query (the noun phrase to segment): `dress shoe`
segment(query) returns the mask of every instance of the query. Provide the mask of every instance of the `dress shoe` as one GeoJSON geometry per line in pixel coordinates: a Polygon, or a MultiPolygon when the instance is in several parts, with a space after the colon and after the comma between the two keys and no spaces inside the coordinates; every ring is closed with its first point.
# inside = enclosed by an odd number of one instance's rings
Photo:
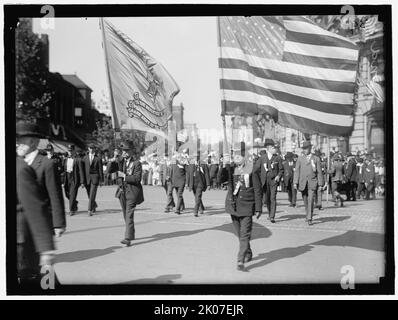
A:
{"type": "Polygon", "coordinates": [[[252,261],[252,254],[248,254],[248,256],[247,254],[244,260],[245,263],[252,261]]]}
{"type": "Polygon", "coordinates": [[[310,226],[314,225],[313,224],[312,220],[308,220],[308,225],[310,226]]]}
{"type": "Polygon", "coordinates": [[[175,211],[175,214],[180,215],[182,213],[179,211],[175,211]]]}
{"type": "Polygon", "coordinates": [[[165,213],[169,213],[170,211],[169,207],[168,209],[167,207],[164,211],[165,213]]]}
{"type": "Polygon", "coordinates": [[[204,213],[204,211],[202,210],[198,212],[200,213],[198,214],[203,215],[204,213]]]}
{"type": "Polygon", "coordinates": [[[70,211],[69,214],[69,216],[73,216],[76,212],[74,211],[70,211]]]}
{"type": "Polygon", "coordinates": [[[130,246],[131,245],[131,241],[127,239],[123,239],[121,242],[121,244],[125,244],[126,246],[130,246]]]}
{"type": "Polygon", "coordinates": [[[244,263],[242,262],[238,262],[237,266],[237,270],[242,271],[246,270],[245,269],[244,263]]]}
{"type": "Polygon", "coordinates": [[[317,208],[321,211],[324,210],[322,206],[320,206],[317,208]]]}
{"type": "Polygon", "coordinates": [[[275,219],[272,218],[270,219],[271,223],[275,223],[275,219]]]}
{"type": "Polygon", "coordinates": [[[88,216],[92,216],[93,214],[93,212],[89,210],[88,212],[88,216]]]}
{"type": "Polygon", "coordinates": [[[198,217],[198,213],[194,213],[194,216],[197,217],[198,217]]]}
{"type": "Polygon", "coordinates": [[[293,204],[292,207],[295,208],[296,208],[296,204],[293,204]]]}

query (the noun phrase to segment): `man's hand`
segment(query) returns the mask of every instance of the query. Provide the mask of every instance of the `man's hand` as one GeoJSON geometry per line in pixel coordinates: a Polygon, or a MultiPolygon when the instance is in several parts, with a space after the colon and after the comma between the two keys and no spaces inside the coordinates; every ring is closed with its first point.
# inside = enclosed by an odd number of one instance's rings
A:
{"type": "Polygon", "coordinates": [[[58,237],[62,237],[60,236],[65,232],[65,228],[54,228],[55,237],[60,238],[58,237]]]}
{"type": "Polygon", "coordinates": [[[297,190],[298,188],[298,184],[293,184],[293,188],[297,190]]]}
{"type": "Polygon", "coordinates": [[[81,187],[84,188],[86,186],[83,184],[81,184],[81,187]]]}
{"type": "Polygon", "coordinates": [[[256,218],[259,219],[261,217],[262,213],[261,211],[256,211],[256,218]]]}
{"type": "Polygon", "coordinates": [[[275,178],[275,182],[277,182],[277,184],[280,180],[280,176],[276,176],[275,178]]]}
{"type": "Polygon", "coordinates": [[[51,253],[47,252],[44,252],[40,253],[40,263],[38,263],[42,266],[47,265],[52,265],[55,255],[51,253]]]}

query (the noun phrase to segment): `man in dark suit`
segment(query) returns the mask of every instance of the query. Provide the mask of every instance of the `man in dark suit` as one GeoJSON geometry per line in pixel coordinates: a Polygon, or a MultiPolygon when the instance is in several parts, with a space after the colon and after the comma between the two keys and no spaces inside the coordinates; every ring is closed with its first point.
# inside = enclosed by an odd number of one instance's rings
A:
{"type": "Polygon", "coordinates": [[[298,190],[293,187],[293,181],[295,166],[295,161],[293,161],[293,153],[291,152],[287,152],[285,159],[283,163],[284,169],[284,183],[288,193],[289,205],[289,207],[296,207],[297,191],[298,190]]]}
{"type": "Polygon", "coordinates": [[[74,145],[68,145],[68,157],[64,160],[63,169],[65,176],[64,184],[65,192],[69,201],[69,213],[72,217],[78,210],[78,201],[76,201],[77,196],[78,192],[79,186],[84,183],[84,170],[81,159],[76,153],[74,145]]]}
{"type": "Polygon", "coordinates": [[[318,157],[311,153],[311,148],[312,146],[310,141],[304,141],[302,147],[304,153],[298,157],[295,170],[294,177],[294,188],[298,189],[301,193],[306,210],[306,220],[308,223],[308,225],[313,225],[312,221],[314,205],[314,196],[318,188],[322,188],[324,183],[320,160],[318,157]]]}
{"type": "MultiPolygon", "coordinates": [[[[316,208],[318,208],[320,211],[323,210],[322,204],[322,200],[323,192],[325,188],[325,186],[322,186],[320,189],[318,186],[316,193],[314,194],[315,198],[314,200],[316,208]]],[[[316,156],[320,159],[321,163],[321,168],[324,181],[326,181],[327,168],[327,164],[325,158],[319,150],[318,149],[315,153],[316,156]]]]}
{"type": "Polygon", "coordinates": [[[375,167],[372,161],[372,156],[371,154],[367,154],[365,160],[364,180],[365,190],[365,200],[370,200],[370,195],[372,195],[372,200],[376,199],[375,198],[375,180],[376,178],[375,167]]]}
{"type": "Polygon", "coordinates": [[[346,189],[346,200],[349,201],[356,201],[357,178],[357,164],[354,157],[351,153],[347,153],[347,163],[345,173],[346,171],[346,178],[347,182],[346,189]]]}
{"type": "Polygon", "coordinates": [[[187,183],[189,190],[194,192],[195,198],[194,216],[198,218],[198,212],[203,215],[204,211],[204,206],[202,200],[202,195],[206,190],[209,185],[210,187],[210,179],[209,172],[207,164],[203,163],[199,163],[199,161],[195,159],[192,159],[188,167],[187,178],[187,183]]]}
{"type": "Polygon", "coordinates": [[[83,183],[87,191],[88,196],[89,200],[88,207],[88,215],[91,216],[96,211],[97,205],[95,201],[98,185],[102,184],[104,180],[103,174],[103,170],[102,161],[100,157],[96,155],[95,151],[95,147],[92,143],[88,147],[88,152],[83,159],[84,173],[83,183]]]}
{"type": "Polygon", "coordinates": [[[186,166],[178,155],[175,160],[175,164],[172,164],[170,170],[170,182],[168,192],[168,203],[166,207],[166,212],[172,207],[173,199],[173,190],[176,189],[178,198],[175,213],[179,215],[183,209],[184,204],[183,193],[187,181],[186,174],[186,166]]]}
{"type": "Polygon", "coordinates": [[[140,153],[133,144],[125,144],[121,147],[123,148],[123,153],[128,153],[123,164],[123,170],[118,172],[118,178],[122,179],[121,197],[124,198],[125,206],[123,209],[123,213],[126,226],[125,232],[125,236],[121,243],[127,246],[131,246],[131,241],[135,240],[135,235],[134,214],[136,206],[140,204],[144,201],[143,189],[141,184],[142,176],[142,166],[140,160],[139,162],[140,153]]]}
{"type": "Polygon", "coordinates": [[[225,211],[230,214],[235,231],[239,241],[239,250],[237,258],[237,269],[241,271],[245,270],[245,263],[250,262],[253,256],[252,250],[250,244],[252,234],[253,216],[257,212],[257,219],[262,215],[262,191],[261,174],[259,168],[255,170],[252,162],[241,153],[234,154],[234,160],[232,165],[228,154],[224,154],[223,160],[223,164],[219,170],[218,178],[221,183],[228,182],[228,190],[225,201],[225,211]]]}
{"type": "Polygon", "coordinates": [[[219,165],[214,158],[211,158],[211,163],[209,167],[209,176],[210,180],[209,189],[213,188],[214,189],[218,189],[217,178],[218,171],[219,169],[219,165]]]}
{"type": "Polygon", "coordinates": [[[361,195],[364,199],[366,194],[365,181],[365,177],[364,173],[366,166],[364,163],[363,159],[362,157],[358,157],[357,160],[357,187],[358,185],[357,194],[357,198],[360,199],[361,197],[361,195]]]}
{"type": "Polygon", "coordinates": [[[343,207],[343,199],[340,193],[342,189],[343,184],[345,181],[345,173],[341,154],[337,153],[333,156],[333,161],[330,171],[329,169],[329,173],[331,176],[331,180],[332,182],[331,189],[334,201],[335,201],[335,206],[338,206],[340,202],[340,206],[343,207]]]}
{"type": "Polygon", "coordinates": [[[48,214],[48,207],[42,190],[36,179],[36,175],[34,169],[29,166],[21,157],[16,157],[16,195],[17,247],[17,272],[18,282],[22,285],[28,284],[39,285],[40,281],[40,266],[53,264],[55,247],[53,240],[53,228],[51,218],[48,214]]]}
{"type": "Polygon", "coordinates": [[[47,158],[48,157],[40,154],[37,148],[41,135],[38,126],[34,124],[22,122],[18,122],[16,126],[17,142],[17,154],[22,157],[23,157],[25,162],[35,170],[37,181],[41,189],[47,207],[47,211],[50,216],[55,235],[58,237],[65,231],[66,223],[64,207],[64,202],[59,175],[53,161],[47,158]]]}
{"type": "Polygon", "coordinates": [[[262,187],[265,194],[265,202],[267,206],[269,214],[269,220],[273,223],[275,223],[276,203],[277,190],[278,184],[284,174],[283,169],[282,160],[280,156],[276,154],[275,142],[271,139],[266,139],[264,144],[266,151],[257,161],[255,165],[254,171],[259,171],[260,173],[262,187]]]}
{"type": "Polygon", "coordinates": [[[57,155],[56,155],[54,151],[54,146],[53,148],[52,144],[48,144],[45,150],[47,155],[47,158],[53,161],[55,166],[57,170],[57,173],[60,178],[59,180],[61,181],[61,178],[63,174],[63,164],[61,158],[57,155]]]}

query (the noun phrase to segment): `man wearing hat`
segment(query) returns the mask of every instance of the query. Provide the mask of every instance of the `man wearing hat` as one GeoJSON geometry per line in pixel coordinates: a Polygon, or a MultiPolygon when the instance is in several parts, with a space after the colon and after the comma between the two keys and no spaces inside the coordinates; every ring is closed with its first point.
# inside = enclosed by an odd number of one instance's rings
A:
{"type": "MultiPolygon", "coordinates": [[[[321,163],[321,168],[324,181],[326,181],[327,168],[327,164],[323,153],[323,157],[322,154],[319,149],[317,150],[316,150],[314,154],[320,159],[321,163]]],[[[320,187],[322,188],[317,188],[317,190],[314,196],[315,196],[314,203],[315,201],[315,207],[319,209],[317,210],[323,210],[322,203],[323,189],[324,191],[325,186],[320,187]]]]}
{"type": "Polygon", "coordinates": [[[288,196],[289,202],[289,207],[296,207],[297,191],[298,190],[293,187],[293,180],[296,162],[293,159],[293,153],[288,151],[285,157],[285,161],[283,162],[284,170],[284,182],[287,189],[288,196]]]}
{"type": "Polygon", "coordinates": [[[202,200],[202,195],[210,185],[210,179],[208,167],[206,163],[202,162],[202,163],[198,160],[192,157],[187,169],[187,184],[189,191],[193,191],[195,197],[194,216],[198,218],[198,212],[203,215],[204,211],[204,206],[202,200]]]}
{"type": "Polygon", "coordinates": [[[368,154],[366,155],[365,164],[366,166],[364,171],[364,175],[365,195],[365,200],[370,200],[370,195],[372,195],[372,200],[376,199],[375,198],[375,179],[376,181],[375,167],[372,161],[372,154],[368,154]]]}
{"type": "Polygon", "coordinates": [[[62,160],[55,154],[53,145],[49,143],[46,148],[45,150],[47,155],[47,158],[53,161],[56,168],[61,181],[62,181],[63,171],[63,169],[62,160]]]}
{"type": "Polygon", "coordinates": [[[340,193],[342,189],[342,185],[345,178],[345,173],[343,164],[342,160],[342,155],[338,153],[335,153],[333,157],[333,161],[329,173],[331,176],[331,183],[332,181],[331,189],[334,201],[335,201],[335,206],[338,206],[340,201],[340,206],[343,207],[343,199],[340,193]]]}
{"type": "Polygon", "coordinates": [[[75,150],[75,146],[71,144],[68,147],[68,153],[67,157],[64,161],[63,167],[64,175],[64,187],[66,195],[69,200],[69,213],[72,217],[78,210],[78,201],[76,201],[78,190],[80,185],[84,184],[84,169],[81,158],[77,154],[75,150]]]}
{"type": "Polygon", "coordinates": [[[176,154],[174,159],[175,163],[171,165],[170,172],[170,182],[168,192],[168,203],[165,212],[167,212],[171,209],[173,201],[173,190],[176,189],[177,191],[177,198],[178,196],[177,203],[175,213],[179,215],[184,207],[184,201],[183,196],[184,188],[186,184],[187,180],[186,174],[187,166],[185,163],[184,158],[176,154]]]}
{"type": "Polygon", "coordinates": [[[302,146],[303,154],[299,156],[296,165],[294,176],[294,188],[299,190],[301,192],[306,211],[306,220],[309,225],[314,224],[312,223],[314,204],[314,197],[316,192],[318,188],[322,188],[324,182],[321,165],[320,158],[310,152],[312,146],[310,141],[304,141],[302,146]]]}
{"type": "Polygon", "coordinates": [[[134,215],[136,206],[140,204],[144,201],[143,189],[141,184],[142,176],[142,166],[140,160],[140,153],[133,144],[126,144],[121,145],[123,152],[124,162],[122,171],[118,171],[118,178],[122,181],[117,195],[122,206],[124,220],[126,225],[124,239],[120,242],[127,246],[131,246],[131,241],[135,240],[135,232],[134,215]]]}
{"type": "Polygon", "coordinates": [[[104,181],[103,172],[103,168],[102,161],[100,157],[96,155],[95,150],[95,146],[91,143],[88,147],[88,152],[82,161],[84,169],[83,180],[83,185],[85,186],[88,196],[89,200],[88,207],[88,215],[91,216],[96,211],[97,205],[95,201],[98,185],[104,181]]]}
{"type": "Polygon", "coordinates": [[[66,224],[64,205],[64,201],[60,182],[54,162],[50,160],[45,156],[40,154],[37,148],[41,137],[43,137],[39,130],[38,126],[34,124],[22,122],[18,122],[16,125],[17,143],[17,154],[24,159],[27,164],[33,168],[36,174],[36,178],[41,189],[42,194],[47,210],[46,210],[51,216],[52,225],[55,235],[59,237],[65,230],[66,224]]]}
{"type": "Polygon", "coordinates": [[[269,220],[273,223],[275,223],[276,204],[277,188],[280,181],[284,173],[281,157],[276,154],[275,144],[273,140],[267,138],[264,145],[266,149],[266,151],[257,161],[254,168],[254,173],[260,177],[261,184],[263,192],[265,195],[265,202],[267,206],[269,214],[269,220]]]}
{"type": "Polygon", "coordinates": [[[357,186],[358,186],[356,198],[359,199],[362,197],[365,198],[366,191],[365,184],[365,176],[364,174],[366,166],[364,163],[364,159],[363,158],[358,156],[357,161],[357,186]]]}
{"type": "Polygon", "coordinates": [[[53,228],[51,218],[48,213],[48,209],[45,198],[40,186],[37,181],[34,169],[25,162],[22,157],[16,156],[16,163],[16,231],[17,251],[16,249],[18,283],[22,286],[27,285],[34,285],[38,290],[41,277],[40,270],[40,266],[45,266],[52,265],[54,258],[54,253],[55,247],[53,239],[53,228]]]}
{"type": "Polygon", "coordinates": [[[354,157],[352,153],[348,152],[346,156],[347,156],[346,171],[345,169],[346,174],[346,178],[347,182],[346,187],[346,193],[347,201],[356,201],[357,179],[357,164],[354,157]]]}

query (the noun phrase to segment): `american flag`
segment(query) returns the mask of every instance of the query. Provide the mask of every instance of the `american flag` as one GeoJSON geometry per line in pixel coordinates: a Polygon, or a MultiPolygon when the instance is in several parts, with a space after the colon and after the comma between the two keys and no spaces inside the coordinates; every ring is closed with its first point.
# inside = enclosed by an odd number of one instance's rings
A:
{"type": "Polygon", "coordinates": [[[272,115],[281,125],[310,133],[319,133],[334,136],[343,136],[351,133],[353,125],[353,99],[358,61],[358,49],[356,45],[342,36],[326,31],[305,17],[298,16],[236,17],[219,17],[219,40],[220,52],[219,65],[221,73],[220,85],[222,94],[222,114],[227,115],[245,114],[250,115],[266,113],[272,115]]]}
{"type": "Polygon", "coordinates": [[[369,37],[370,36],[376,32],[376,26],[378,22],[378,17],[376,16],[370,16],[366,21],[364,27],[364,32],[365,38],[369,37]]]}

